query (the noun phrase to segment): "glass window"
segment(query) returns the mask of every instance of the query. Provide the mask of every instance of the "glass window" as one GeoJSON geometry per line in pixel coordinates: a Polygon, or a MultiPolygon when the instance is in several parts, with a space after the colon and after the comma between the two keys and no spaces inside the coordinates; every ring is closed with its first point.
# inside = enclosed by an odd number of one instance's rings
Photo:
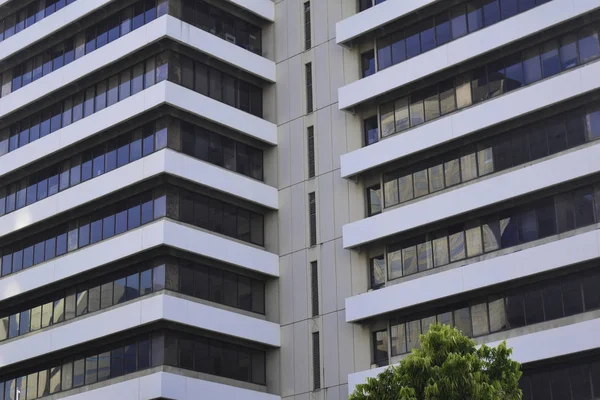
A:
{"type": "Polygon", "coordinates": [[[579,280],[571,280],[563,282],[562,287],[563,297],[565,316],[577,314],[583,312],[583,303],[581,283],[579,280]]]}
{"type": "Polygon", "coordinates": [[[449,234],[449,238],[450,260],[452,262],[466,258],[465,257],[465,239],[464,232],[461,230],[457,232],[449,234]]]}
{"type": "Polygon", "coordinates": [[[427,169],[413,173],[414,193],[415,197],[420,197],[429,194],[428,185],[428,178],[427,169]]]}
{"type": "Polygon", "coordinates": [[[393,324],[391,327],[391,352],[392,356],[403,354],[407,352],[406,343],[406,339],[405,324],[393,324]]]}
{"type": "Polygon", "coordinates": [[[562,66],[563,70],[569,69],[578,65],[577,42],[577,35],[573,34],[562,36],[560,46],[560,59],[562,66]]]}
{"type": "Polygon", "coordinates": [[[433,17],[424,21],[419,25],[421,46],[421,52],[425,52],[430,50],[436,47],[435,36],[435,29],[433,17]]]}
{"type": "Polygon", "coordinates": [[[587,112],[586,116],[587,134],[587,138],[591,141],[600,138],[600,107],[595,107],[587,112]]]}
{"type": "Polygon", "coordinates": [[[573,193],[575,214],[575,224],[576,228],[583,227],[594,223],[594,217],[593,196],[591,188],[585,188],[577,190],[573,193]]]}
{"type": "Polygon", "coordinates": [[[454,319],[455,327],[461,331],[465,335],[469,337],[473,336],[472,331],[472,326],[469,306],[461,309],[454,311],[454,319]]]}
{"type": "Polygon", "coordinates": [[[382,209],[381,194],[381,189],[380,185],[376,185],[367,189],[368,203],[368,216],[375,215],[381,213],[382,209]]]}
{"type": "Polygon", "coordinates": [[[365,119],[364,124],[365,142],[365,146],[367,146],[377,142],[379,138],[379,132],[378,128],[377,117],[376,116],[365,119]]]}
{"type": "Polygon", "coordinates": [[[460,175],[460,164],[459,159],[455,159],[445,163],[444,165],[445,181],[445,185],[448,187],[458,184],[461,180],[460,175]]]}
{"type": "Polygon", "coordinates": [[[78,359],[80,360],[75,360],[73,363],[73,387],[75,387],[82,386],[84,383],[85,367],[85,359],[78,359]]]}
{"type": "Polygon", "coordinates": [[[496,332],[505,329],[507,326],[507,318],[504,300],[505,299],[501,298],[496,300],[490,301],[488,305],[489,310],[490,330],[492,332],[496,332]]]}
{"type": "Polygon", "coordinates": [[[469,33],[473,32],[482,28],[483,26],[483,16],[482,5],[480,0],[476,0],[468,3],[467,6],[467,14],[469,33]]]}
{"type": "Polygon", "coordinates": [[[466,238],[467,252],[467,256],[471,257],[479,255],[483,252],[482,233],[479,223],[475,222],[467,223],[467,228],[465,232],[466,238]]]}
{"type": "Polygon", "coordinates": [[[408,97],[405,97],[395,101],[394,105],[395,109],[395,132],[400,132],[409,128],[410,126],[409,114],[408,101],[408,97]]]}
{"type": "Polygon", "coordinates": [[[425,120],[428,121],[438,118],[440,115],[440,103],[438,91],[438,88],[434,86],[428,90],[424,94],[424,100],[425,120]]]}
{"type": "Polygon", "coordinates": [[[380,110],[381,116],[381,120],[382,136],[385,137],[395,133],[394,110],[394,103],[390,102],[382,105],[380,110]]]}
{"type": "Polygon", "coordinates": [[[433,258],[432,241],[427,241],[417,245],[418,271],[422,271],[433,268],[433,258]]]}
{"type": "Polygon", "coordinates": [[[457,109],[461,109],[468,106],[472,105],[471,88],[471,80],[470,73],[466,73],[457,77],[455,85],[456,89],[456,97],[457,109]]]}
{"type": "MultiPolygon", "coordinates": [[[[551,320],[564,317],[562,302],[562,292],[561,287],[559,283],[546,287],[542,290],[544,313],[545,311],[545,320],[551,320]]],[[[529,322],[529,315],[528,320],[529,322]]]]}
{"type": "Polygon", "coordinates": [[[532,289],[525,293],[525,311],[527,323],[529,325],[537,323],[544,321],[543,297],[541,289],[532,289]]]}
{"type": "MultiPolygon", "coordinates": [[[[374,289],[380,287],[385,284],[385,264],[383,255],[377,257],[371,258],[370,266],[371,272],[371,287],[374,289]]],[[[212,280],[212,274],[211,276],[211,282],[212,280]]]]}
{"type": "MultiPolygon", "coordinates": [[[[521,52],[513,55],[509,56],[504,59],[505,73],[506,78],[504,91],[508,92],[518,88],[524,85],[525,81],[523,69],[523,64],[521,58],[521,52]]],[[[504,0],[501,2],[504,3],[504,0]]]]}
{"type": "Polygon", "coordinates": [[[500,0],[484,0],[483,5],[484,25],[487,26],[494,24],[501,20],[500,11],[500,0]]]}
{"type": "Polygon", "coordinates": [[[135,274],[129,275],[126,279],[126,299],[128,300],[136,298],[139,296],[139,274],[135,274]]]}
{"type": "Polygon", "coordinates": [[[442,234],[441,236],[433,240],[434,263],[436,267],[450,263],[449,262],[448,237],[442,234]]]}
{"type": "Polygon", "coordinates": [[[374,363],[378,364],[384,362],[387,366],[388,358],[388,339],[387,330],[382,330],[373,333],[373,351],[374,363]]]}
{"type": "Polygon", "coordinates": [[[477,103],[487,99],[488,97],[488,91],[489,91],[487,74],[485,66],[475,70],[473,73],[473,78],[471,81],[472,89],[473,103],[477,103]]]}
{"type": "Polygon", "coordinates": [[[417,255],[416,246],[411,246],[403,249],[402,251],[402,255],[403,275],[405,276],[413,274],[418,272],[417,255]]]}
{"type": "Polygon", "coordinates": [[[420,347],[419,335],[421,334],[421,328],[420,319],[415,321],[407,322],[406,326],[407,348],[408,352],[412,351],[412,349],[420,347]]]}
{"type": "Polygon", "coordinates": [[[452,112],[456,110],[456,100],[455,95],[454,80],[448,80],[439,84],[440,102],[440,111],[442,115],[452,112]]]}
{"type": "Polygon", "coordinates": [[[588,399],[592,398],[589,365],[574,365],[569,368],[569,376],[571,383],[571,388],[573,399],[588,399]]]}
{"type": "Polygon", "coordinates": [[[388,261],[388,279],[392,280],[398,278],[402,276],[402,253],[400,245],[394,245],[388,247],[388,251],[387,255],[388,261]]]}
{"type": "Polygon", "coordinates": [[[535,82],[541,79],[542,75],[540,57],[539,50],[536,46],[528,49],[523,52],[523,56],[524,60],[523,63],[525,82],[526,84],[530,84],[535,82]]]}
{"type": "Polygon", "coordinates": [[[420,37],[419,26],[415,25],[410,27],[406,31],[406,52],[407,58],[411,58],[421,53],[421,46],[420,37]]]}
{"type": "Polygon", "coordinates": [[[424,93],[416,93],[410,96],[410,119],[411,127],[417,126],[425,122],[424,99],[424,93]]]}
{"type": "Polygon", "coordinates": [[[536,205],[537,224],[538,230],[538,236],[541,238],[546,237],[552,235],[556,233],[556,217],[555,212],[554,199],[551,198],[540,201],[536,205]]]}
{"type": "Polygon", "coordinates": [[[85,363],[85,385],[91,384],[97,382],[98,378],[98,360],[97,355],[93,355],[86,358],[85,363]]]}
{"type": "Polygon", "coordinates": [[[391,38],[391,47],[392,57],[391,61],[393,65],[401,62],[406,59],[406,46],[404,36],[404,31],[400,31],[393,34],[391,38]]]}
{"type": "Polygon", "coordinates": [[[375,69],[375,64],[374,51],[370,50],[366,52],[361,54],[361,63],[362,77],[366,77],[372,75],[376,72],[375,69]]]}
{"type": "Polygon", "coordinates": [[[596,274],[586,277],[583,281],[584,302],[586,311],[594,309],[600,308],[600,291],[597,290],[598,286],[596,286],[600,284],[600,274],[596,273],[596,274]]]}
{"type": "Polygon", "coordinates": [[[600,54],[600,49],[599,32],[597,27],[588,26],[584,28],[579,32],[578,37],[578,43],[580,59],[580,62],[583,63],[587,62],[599,56],[600,54]]]}
{"type": "Polygon", "coordinates": [[[525,210],[519,213],[519,222],[520,236],[520,240],[525,243],[534,240],[538,239],[538,235],[537,220],[536,213],[534,209],[528,209],[530,210],[525,210]]]}
{"type": "Polygon", "coordinates": [[[451,27],[453,39],[456,39],[467,34],[467,18],[465,6],[464,4],[460,4],[450,10],[451,20],[451,27]]]}
{"type": "Polygon", "coordinates": [[[489,333],[488,318],[488,314],[487,303],[480,303],[482,304],[473,305],[471,308],[472,330],[473,336],[477,336],[484,335],[489,333]]]}
{"type": "Polygon", "coordinates": [[[113,305],[113,282],[107,282],[109,283],[102,284],[100,289],[101,291],[101,302],[100,307],[103,309],[107,308],[113,305]]]}
{"type": "Polygon", "coordinates": [[[523,299],[523,295],[519,294],[514,295],[510,295],[506,297],[506,306],[507,320],[510,329],[520,327],[525,325],[525,319],[523,299]]]}
{"type": "Polygon", "coordinates": [[[444,189],[444,173],[443,164],[439,164],[428,169],[429,177],[429,189],[431,193],[444,189]]]}
{"type": "Polygon", "coordinates": [[[559,54],[559,44],[557,40],[552,40],[547,42],[542,45],[541,61],[542,67],[542,75],[544,78],[552,76],[560,72],[561,70],[561,66],[559,54]]]}
{"type": "Polygon", "coordinates": [[[126,282],[126,278],[122,278],[114,281],[113,296],[113,304],[117,304],[121,303],[125,301],[126,282]]]}
{"type": "Polygon", "coordinates": [[[439,14],[435,17],[435,24],[436,42],[438,46],[440,46],[452,40],[451,26],[450,17],[448,12],[444,12],[439,14]]]}

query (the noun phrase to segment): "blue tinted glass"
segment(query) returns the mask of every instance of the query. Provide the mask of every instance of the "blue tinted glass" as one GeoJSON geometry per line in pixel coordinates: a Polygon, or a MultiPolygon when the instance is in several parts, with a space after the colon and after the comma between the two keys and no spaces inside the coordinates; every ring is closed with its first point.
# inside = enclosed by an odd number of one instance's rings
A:
{"type": "Polygon", "coordinates": [[[517,219],[514,217],[510,217],[501,219],[500,223],[501,233],[501,248],[505,248],[513,246],[519,244],[518,233],[519,235],[517,219]]]}
{"type": "Polygon", "coordinates": [[[436,27],[436,39],[437,47],[448,42],[452,39],[451,36],[451,25],[449,17],[447,13],[438,15],[435,19],[436,27]]]}
{"type": "Polygon", "coordinates": [[[452,35],[453,39],[455,39],[465,35],[467,32],[467,20],[465,6],[463,5],[459,5],[451,10],[451,25],[452,35]]]}
{"type": "Polygon", "coordinates": [[[500,9],[499,0],[487,0],[483,6],[484,22],[485,26],[488,26],[498,22],[501,19],[500,14],[500,9]]]}
{"type": "Polygon", "coordinates": [[[502,19],[506,19],[511,17],[515,15],[519,12],[518,7],[518,0],[501,0],[500,4],[501,8],[501,17],[502,19]]]}
{"type": "Polygon", "coordinates": [[[421,42],[421,52],[425,52],[431,50],[436,46],[435,41],[435,32],[433,24],[432,26],[433,21],[431,21],[431,25],[423,26],[420,36],[421,42]]]}
{"type": "Polygon", "coordinates": [[[481,5],[478,1],[474,1],[476,2],[471,2],[467,4],[467,10],[468,26],[469,32],[473,32],[482,28],[483,26],[483,15],[481,5]]]}
{"type": "Polygon", "coordinates": [[[417,33],[407,34],[406,41],[406,52],[407,58],[410,58],[420,54],[421,50],[420,45],[421,47],[420,40],[420,36],[419,32],[415,32],[417,33]]]}
{"type": "Polygon", "coordinates": [[[535,0],[519,0],[519,11],[522,12],[523,12],[532,8],[535,6],[535,0]]]}
{"type": "Polygon", "coordinates": [[[561,71],[561,67],[558,49],[558,43],[555,41],[551,41],[542,45],[542,52],[541,56],[542,70],[543,76],[544,78],[552,76],[560,72],[561,71]]]}

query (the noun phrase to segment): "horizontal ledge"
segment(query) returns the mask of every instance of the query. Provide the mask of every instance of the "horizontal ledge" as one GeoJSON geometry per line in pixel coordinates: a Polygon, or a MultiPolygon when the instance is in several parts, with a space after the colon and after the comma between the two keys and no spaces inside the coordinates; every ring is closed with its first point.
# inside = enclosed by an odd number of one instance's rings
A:
{"type": "Polygon", "coordinates": [[[0,217],[0,237],[2,237],[83,205],[161,174],[169,174],[263,206],[274,210],[278,209],[278,193],[276,189],[261,182],[175,151],[171,149],[163,149],[136,161],[70,188],[13,212],[0,217]]]}
{"type": "Polygon", "coordinates": [[[225,310],[167,294],[152,295],[124,305],[115,307],[48,328],[39,332],[33,332],[21,337],[13,338],[9,343],[0,343],[0,368],[91,341],[163,320],[169,321],[274,347],[281,346],[279,324],[225,310]]]}
{"type": "MultiPolygon", "coordinates": [[[[82,0],[71,4],[18,33],[0,43],[0,60],[3,60],[41,40],[64,28],[68,25],[74,23],[80,19],[115,0],[82,0]]],[[[12,0],[0,0],[0,7],[1,7],[12,0]]],[[[13,1],[17,4],[17,0],[13,1]]]]}
{"type": "Polygon", "coordinates": [[[382,3],[344,19],[336,24],[336,40],[337,44],[345,44],[356,38],[368,33],[408,14],[434,3],[439,0],[388,0],[382,3]]]}
{"type": "Polygon", "coordinates": [[[59,281],[160,246],[168,246],[273,277],[279,277],[279,260],[277,255],[260,248],[250,245],[207,231],[167,219],[161,219],[122,234],[61,256],[0,279],[0,302],[59,281]]]}
{"type": "MultiPolygon", "coordinates": [[[[164,38],[169,38],[177,41],[270,82],[275,82],[276,71],[275,63],[267,59],[226,41],[205,31],[188,24],[169,15],[165,15],[70,63],[16,91],[7,95],[0,99],[0,119],[17,110],[91,74],[117,62],[128,55],[164,38]]],[[[84,0],[79,1],[85,4],[84,0]]]]}
{"type": "Polygon", "coordinates": [[[600,88],[600,60],[576,68],[517,90],[421,125],[373,144],[345,154],[341,156],[341,177],[348,178],[399,159],[475,133],[491,126],[509,121],[600,88]]]}
{"type": "MultiPolygon", "coordinates": [[[[600,7],[596,0],[553,0],[547,3],[450,42],[441,46],[395,65],[389,67],[374,74],[339,88],[339,108],[343,110],[353,107],[445,69],[449,68],[537,33],[556,25],[590,12],[595,9],[600,7]]],[[[387,0],[386,2],[366,11],[370,11],[386,5],[394,0],[387,0]]],[[[411,6],[432,1],[408,2],[411,6]]]]}
{"type": "Polygon", "coordinates": [[[569,266],[575,264],[600,258],[600,230],[594,230],[504,255],[443,271],[392,285],[376,290],[346,298],[346,322],[356,322],[380,315],[476,290],[569,266]]]}
{"type": "MultiPolygon", "coordinates": [[[[597,349],[600,345],[600,337],[597,333],[600,329],[600,318],[586,321],[514,337],[506,339],[507,347],[514,349],[511,358],[519,363],[524,364],[597,349]],[[576,338],[576,340],[567,340],[567,338],[576,338]]],[[[355,390],[356,385],[364,383],[370,377],[375,377],[388,367],[382,367],[350,374],[348,378],[348,393],[350,394],[355,390]]],[[[500,344],[499,340],[488,344],[494,347],[500,344]]]]}
{"type": "Polygon", "coordinates": [[[163,81],[99,112],[93,114],[14,151],[0,157],[0,176],[4,176],[40,159],[51,155],[56,152],[122,123],[164,104],[172,106],[242,133],[248,136],[273,145],[277,145],[277,129],[275,124],[224,104],[169,81],[163,81]]]}
{"type": "Polygon", "coordinates": [[[600,142],[590,146],[564,154],[530,165],[526,165],[508,172],[481,178],[478,182],[468,183],[461,187],[444,191],[416,202],[399,207],[368,218],[353,222],[343,226],[343,243],[345,248],[355,247],[419,227],[512,199],[589,175],[600,172],[600,160],[598,156],[600,149],[600,142]]]}

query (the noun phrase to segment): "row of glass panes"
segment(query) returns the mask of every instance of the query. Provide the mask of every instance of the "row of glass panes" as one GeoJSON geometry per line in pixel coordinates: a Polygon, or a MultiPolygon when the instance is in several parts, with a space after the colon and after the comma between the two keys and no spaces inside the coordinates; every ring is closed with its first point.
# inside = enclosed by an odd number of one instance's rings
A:
{"type": "Polygon", "coordinates": [[[185,56],[173,53],[173,57],[169,62],[171,70],[169,76],[169,80],[213,99],[244,111],[261,118],[263,114],[262,93],[261,88],[223,72],[217,69],[191,59],[185,56]]]}
{"type": "Polygon", "coordinates": [[[387,0],[358,0],[359,4],[359,12],[360,12],[372,7],[372,6],[380,4],[386,1],[387,0]]]}
{"type": "Polygon", "coordinates": [[[385,284],[387,260],[387,279],[391,280],[483,254],[529,242],[556,234],[591,225],[597,221],[596,215],[600,215],[600,184],[586,186],[534,201],[477,219],[456,224],[437,231],[388,245],[385,260],[383,255],[371,259],[371,287],[378,288],[385,284]]]}
{"type": "Polygon", "coordinates": [[[180,126],[180,147],[183,152],[194,157],[262,181],[263,162],[262,151],[253,147],[188,123],[177,120],[163,118],[147,124],[133,132],[125,134],[38,172],[11,184],[0,188],[0,216],[17,210],[81,183],[99,176],[167,147],[168,142],[174,145],[173,141],[167,140],[167,136],[176,137],[176,129],[167,133],[167,126],[180,126]]]}
{"type": "MultiPolygon", "coordinates": [[[[380,106],[380,135],[386,137],[467,107],[554,75],[560,72],[594,60],[600,56],[599,24],[593,23],[570,33],[534,46],[457,76],[380,106]]],[[[378,138],[369,133],[365,138],[369,140],[366,145],[372,144],[378,138]]]]}
{"type": "Polygon", "coordinates": [[[9,185],[0,188],[0,216],[7,214],[70,188],[86,181],[97,177],[148,155],[167,146],[167,122],[165,118],[150,123],[134,131],[118,137],[84,152],[35,173],[9,185]]]}
{"type": "Polygon", "coordinates": [[[159,218],[166,216],[166,189],[162,187],[119,202],[116,206],[109,206],[94,213],[77,219],[3,247],[0,250],[1,260],[0,264],[2,276],[8,275],[60,256],[133,229],[159,218]]]}
{"type": "Polygon", "coordinates": [[[107,207],[98,211],[6,246],[0,249],[2,277],[17,272],[35,265],[125,232],[165,216],[253,244],[264,245],[264,223],[262,215],[228,203],[172,186],[157,188],[107,207]]]}
{"type": "Polygon", "coordinates": [[[28,59],[22,63],[4,72],[0,78],[0,96],[4,97],[13,92],[90,53],[167,13],[167,5],[166,0],[142,0],[122,10],[118,15],[112,16],[49,49],[28,59]]]}
{"type": "Polygon", "coordinates": [[[0,341],[13,338],[86,315],[155,292],[166,289],[220,304],[264,315],[264,282],[238,274],[174,258],[168,258],[144,262],[126,271],[117,273],[118,278],[104,278],[100,284],[85,284],[63,291],[58,295],[48,297],[37,305],[24,310],[20,307],[16,310],[3,310],[0,314],[0,341]]]}
{"type": "Polygon", "coordinates": [[[169,198],[168,204],[174,204],[176,209],[170,208],[167,216],[205,229],[260,246],[264,246],[264,218],[261,214],[215,199],[180,188],[172,188],[168,193],[169,198]],[[169,199],[173,198],[173,203],[169,199]]]}
{"type": "Polygon", "coordinates": [[[75,2],[77,0],[35,0],[26,6],[0,20],[0,42],[1,42],[28,28],[34,24],[51,15],[68,5],[75,2]]]}
{"type": "Polygon", "coordinates": [[[250,23],[201,0],[182,0],[182,20],[187,23],[200,28],[210,33],[237,45],[254,53],[260,55],[262,54],[262,41],[261,28],[250,23]]]}
{"type": "Polygon", "coordinates": [[[181,140],[181,151],[191,156],[242,174],[249,177],[262,181],[263,179],[263,154],[262,150],[234,140],[229,138],[188,123],[181,122],[180,128],[181,140]]]}
{"type": "MultiPolygon", "coordinates": [[[[475,179],[560,152],[600,138],[600,104],[595,103],[552,117],[547,120],[531,124],[467,147],[459,151],[454,151],[410,168],[385,173],[383,177],[384,197],[384,207],[389,207],[475,179]]],[[[367,189],[369,216],[382,212],[381,185],[376,185],[367,189]]]]}
{"type": "Polygon", "coordinates": [[[181,333],[168,332],[165,336],[165,345],[164,364],[209,374],[262,385],[266,385],[266,359],[264,351],[227,343],[221,341],[194,336],[185,335],[181,333]]]}
{"type": "Polygon", "coordinates": [[[265,385],[266,360],[264,351],[240,345],[233,344],[218,340],[168,331],[140,335],[124,342],[105,346],[97,350],[86,351],[76,357],[71,357],[47,363],[47,366],[22,375],[17,372],[0,379],[0,400],[13,400],[34,399],[122,376],[153,367],[167,365],[261,385],[265,385]]]}
{"type": "Polygon", "coordinates": [[[519,384],[523,394],[522,400],[553,399],[575,400],[586,399],[596,399],[600,398],[600,362],[597,358],[560,364],[549,367],[540,367],[533,369],[526,369],[520,379],[519,384]]]}
{"type": "Polygon", "coordinates": [[[67,126],[128,98],[157,83],[167,79],[168,69],[168,63],[167,52],[163,52],[98,83],[87,88],[41,111],[31,115],[5,128],[0,130],[0,156],[4,155],[67,126]]]}
{"type": "MultiPolygon", "coordinates": [[[[419,346],[419,335],[427,333],[431,324],[444,324],[457,327],[465,336],[475,337],[569,316],[600,308],[600,270],[596,267],[593,271],[576,273],[569,276],[530,285],[472,302],[468,305],[449,307],[444,311],[421,318],[405,317],[391,320],[389,333],[391,356],[404,354],[419,346]]],[[[387,350],[387,330],[375,332],[374,338],[379,345],[374,347],[374,359],[376,363],[384,362],[389,358],[387,350]]]]}
{"type": "Polygon", "coordinates": [[[150,335],[145,335],[137,339],[130,340],[123,344],[115,345],[108,347],[102,352],[90,354],[83,357],[70,358],[53,362],[49,367],[38,369],[24,375],[14,374],[12,378],[0,378],[0,389],[2,393],[0,400],[14,400],[35,399],[68,390],[103,381],[146,369],[151,367],[151,340],[150,335]]]}
{"type": "Polygon", "coordinates": [[[152,57],[126,70],[85,89],[70,97],[43,110],[0,130],[0,156],[13,151],[49,134],[102,110],[168,78],[171,81],[184,86],[188,84],[188,74],[191,73],[191,88],[202,94],[209,95],[214,99],[262,117],[262,90],[257,87],[183,56],[167,51],[152,57]],[[210,85],[208,73],[210,68],[210,85]],[[231,96],[236,100],[230,101],[231,96]],[[207,87],[210,86],[210,95],[207,87]]]}
{"type": "Polygon", "coordinates": [[[397,64],[449,42],[484,28],[545,3],[551,0],[476,0],[462,3],[442,12],[434,17],[430,17],[404,29],[395,32],[383,38],[377,40],[377,48],[378,70],[382,70],[392,65],[397,64]]]}

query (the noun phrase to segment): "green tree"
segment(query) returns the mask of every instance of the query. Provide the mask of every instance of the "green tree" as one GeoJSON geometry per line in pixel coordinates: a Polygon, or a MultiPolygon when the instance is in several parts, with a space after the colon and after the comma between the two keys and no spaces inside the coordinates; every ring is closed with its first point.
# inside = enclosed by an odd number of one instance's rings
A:
{"type": "Polygon", "coordinates": [[[396,366],[391,366],[375,378],[369,378],[367,383],[358,385],[348,400],[521,400],[522,393],[518,386],[521,373],[519,363],[510,359],[512,349],[507,349],[505,341],[494,349],[484,345],[478,348],[474,341],[465,336],[459,331],[446,325],[432,325],[427,334],[420,336],[421,348],[416,349],[396,366]]]}

